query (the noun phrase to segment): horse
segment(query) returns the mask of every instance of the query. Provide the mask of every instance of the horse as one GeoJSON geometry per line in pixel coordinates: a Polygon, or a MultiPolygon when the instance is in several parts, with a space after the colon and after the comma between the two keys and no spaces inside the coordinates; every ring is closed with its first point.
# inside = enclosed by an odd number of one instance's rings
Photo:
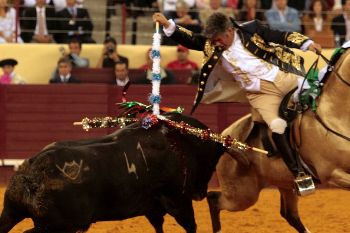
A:
{"type": "MultiPolygon", "coordinates": [[[[350,108],[346,107],[350,98],[350,49],[347,49],[340,57],[324,81],[321,94],[318,98],[316,111],[309,109],[298,115],[290,126],[290,134],[294,141],[295,148],[300,155],[302,163],[307,165],[311,174],[318,180],[316,187],[327,186],[350,190],[350,108]]],[[[271,185],[277,187],[280,193],[280,214],[298,233],[306,233],[310,232],[303,224],[298,213],[298,196],[293,189],[293,177],[280,157],[270,157],[251,151],[247,151],[244,156],[236,156],[236,159],[225,153],[220,159],[216,167],[217,175],[221,190],[209,192],[207,197],[212,221],[213,232],[221,232],[220,215],[220,210],[237,211],[243,211],[257,202],[260,191],[264,188],[271,185]]],[[[256,127],[252,121],[252,114],[241,118],[223,131],[222,135],[228,135],[255,147],[263,147],[262,133],[261,127],[256,127]]]]}

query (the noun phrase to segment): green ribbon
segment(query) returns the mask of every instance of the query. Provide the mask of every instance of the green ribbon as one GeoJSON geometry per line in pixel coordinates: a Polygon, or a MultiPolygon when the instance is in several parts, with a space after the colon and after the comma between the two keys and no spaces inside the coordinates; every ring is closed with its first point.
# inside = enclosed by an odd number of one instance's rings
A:
{"type": "Polygon", "coordinates": [[[303,91],[302,92],[300,96],[300,100],[299,100],[301,104],[306,105],[311,107],[313,111],[316,111],[316,100],[319,95],[320,95],[321,91],[318,78],[319,72],[318,68],[310,68],[310,70],[308,72],[306,77],[305,77],[310,87],[310,88],[303,91]]]}

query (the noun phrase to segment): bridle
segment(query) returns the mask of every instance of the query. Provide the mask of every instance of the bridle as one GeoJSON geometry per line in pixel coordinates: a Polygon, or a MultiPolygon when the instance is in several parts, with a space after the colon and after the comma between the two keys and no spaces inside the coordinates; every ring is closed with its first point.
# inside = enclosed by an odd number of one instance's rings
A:
{"type": "Polygon", "coordinates": [[[317,54],[326,62],[326,64],[330,66],[331,68],[331,70],[330,71],[335,73],[336,77],[349,87],[350,87],[350,83],[347,81],[335,70],[334,65],[332,65],[330,60],[329,60],[322,54],[321,53],[321,52],[317,50],[316,53],[317,54]]]}
{"type": "MultiPolygon", "coordinates": [[[[350,83],[343,78],[335,69],[334,65],[331,64],[330,60],[328,60],[324,55],[323,56],[319,50],[316,50],[316,52],[326,63],[326,64],[330,66],[331,68],[330,72],[333,72],[340,81],[341,79],[342,83],[343,83],[349,87],[350,87],[350,83]]],[[[350,137],[343,135],[327,126],[325,122],[322,119],[319,114],[318,115],[316,109],[314,112],[314,115],[317,121],[327,130],[331,132],[337,136],[342,138],[348,141],[350,141],[350,137]]]]}

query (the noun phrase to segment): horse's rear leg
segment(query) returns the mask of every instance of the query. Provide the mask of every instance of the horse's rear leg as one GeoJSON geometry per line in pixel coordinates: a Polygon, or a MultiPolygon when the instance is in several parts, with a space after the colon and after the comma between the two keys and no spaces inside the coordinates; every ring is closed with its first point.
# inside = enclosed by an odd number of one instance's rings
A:
{"type": "Polygon", "coordinates": [[[221,192],[216,191],[212,191],[207,193],[207,200],[209,207],[211,220],[213,232],[216,233],[221,232],[220,213],[221,210],[219,204],[219,199],[221,195],[221,192]]]}
{"type": "Polygon", "coordinates": [[[350,190],[350,174],[340,169],[336,169],[332,172],[330,180],[327,182],[330,184],[338,187],[341,188],[348,190],[350,190]]]}
{"type": "Polygon", "coordinates": [[[298,196],[292,191],[294,190],[287,189],[283,189],[279,189],[281,196],[281,204],[280,213],[282,217],[286,219],[289,224],[293,227],[300,233],[310,233],[310,232],[303,224],[299,216],[298,209],[298,196]]]}

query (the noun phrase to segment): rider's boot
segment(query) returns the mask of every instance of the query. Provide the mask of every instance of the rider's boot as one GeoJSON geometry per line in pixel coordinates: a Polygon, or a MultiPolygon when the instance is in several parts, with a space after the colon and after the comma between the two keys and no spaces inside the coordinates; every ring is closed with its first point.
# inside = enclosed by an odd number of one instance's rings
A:
{"type": "Polygon", "coordinates": [[[298,163],[298,159],[297,158],[296,153],[291,147],[289,143],[288,136],[289,135],[285,132],[284,134],[272,133],[272,137],[275,143],[277,148],[281,153],[283,159],[285,163],[294,176],[295,177],[294,184],[295,182],[295,187],[298,195],[303,196],[313,193],[315,190],[315,186],[314,184],[311,176],[306,174],[300,163],[298,163]]]}

